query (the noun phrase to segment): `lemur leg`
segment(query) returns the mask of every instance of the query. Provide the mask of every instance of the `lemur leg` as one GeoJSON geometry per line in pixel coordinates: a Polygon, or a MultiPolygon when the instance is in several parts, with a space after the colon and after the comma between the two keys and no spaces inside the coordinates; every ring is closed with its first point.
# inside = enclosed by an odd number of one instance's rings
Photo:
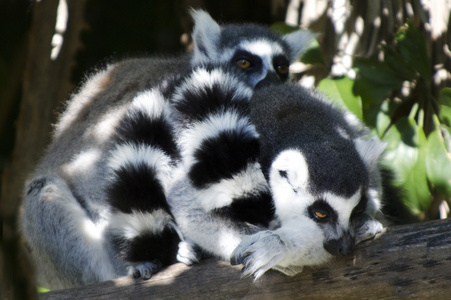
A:
{"type": "Polygon", "coordinates": [[[200,261],[202,257],[202,251],[198,246],[187,241],[184,240],[179,243],[179,246],[177,254],[177,261],[181,262],[187,265],[191,265],[200,261]]]}
{"type": "Polygon", "coordinates": [[[122,274],[116,274],[102,236],[102,224],[95,224],[73,195],[66,183],[62,179],[53,177],[40,177],[33,180],[28,186],[21,216],[23,232],[27,240],[29,248],[37,266],[39,284],[50,289],[58,289],[63,287],[84,285],[114,278],[122,274]]]}

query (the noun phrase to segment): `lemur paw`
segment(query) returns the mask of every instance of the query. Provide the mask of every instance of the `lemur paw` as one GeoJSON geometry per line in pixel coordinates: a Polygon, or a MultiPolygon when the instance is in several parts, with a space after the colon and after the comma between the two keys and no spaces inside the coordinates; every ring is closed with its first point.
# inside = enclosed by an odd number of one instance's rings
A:
{"type": "Polygon", "coordinates": [[[162,268],[162,264],[159,260],[155,260],[151,262],[145,262],[131,267],[131,273],[133,276],[133,278],[142,278],[142,280],[147,280],[149,279],[162,268]]]}
{"type": "Polygon", "coordinates": [[[277,263],[283,259],[287,250],[284,243],[279,236],[269,231],[263,231],[252,235],[244,237],[242,241],[233,252],[230,260],[232,265],[243,264],[243,268],[242,270],[243,276],[254,276],[256,280],[268,270],[271,268],[276,267],[277,263]]]}
{"type": "Polygon", "coordinates": [[[382,232],[383,228],[383,225],[378,221],[372,218],[369,218],[357,226],[356,230],[355,241],[355,245],[363,241],[374,238],[378,233],[382,232]]]}
{"type": "Polygon", "coordinates": [[[181,241],[178,246],[177,259],[178,261],[183,263],[187,265],[191,265],[200,261],[201,255],[201,254],[197,248],[191,244],[185,241],[181,241]]]}

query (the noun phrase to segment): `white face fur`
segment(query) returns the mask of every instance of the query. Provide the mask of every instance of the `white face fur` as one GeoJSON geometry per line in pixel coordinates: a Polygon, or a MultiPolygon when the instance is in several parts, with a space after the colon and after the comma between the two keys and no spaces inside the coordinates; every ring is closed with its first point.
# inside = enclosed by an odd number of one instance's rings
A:
{"type": "Polygon", "coordinates": [[[275,159],[270,169],[269,178],[276,210],[276,213],[280,220],[282,226],[297,219],[302,220],[299,226],[304,226],[305,222],[309,222],[310,226],[314,226],[322,231],[323,235],[318,237],[325,246],[331,241],[336,240],[349,240],[351,246],[354,233],[351,228],[350,220],[352,214],[362,198],[362,189],[358,189],[350,198],[344,198],[330,192],[326,192],[318,195],[313,195],[309,190],[309,178],[308,167],[305,159],[301,152],[297,150],[290,149],[282,152],[275,159]]]}

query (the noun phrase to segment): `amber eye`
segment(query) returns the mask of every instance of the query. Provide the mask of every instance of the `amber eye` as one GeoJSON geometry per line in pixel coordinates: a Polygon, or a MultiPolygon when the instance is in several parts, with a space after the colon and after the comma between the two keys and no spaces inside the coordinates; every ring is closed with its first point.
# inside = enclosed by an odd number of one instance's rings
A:
{"type": "Polygon", "coordinates": [[[315,211],[314,213],[317,218],[322,219],[324,219],[328,216],[326,215],[328,214],[317,211],[315,211]]]}
{"type": "Polygon", "coordinates": [[[284,64],[277,66],[277,71],[278,73],[283,75],[288,73],[289,69],[288,65],[284,64]]]}
{"type": "Polygon", "coordinates": [[[237,61],[237,65],[242,68],[245,69],[249,68],[250,66],[251,68],[251,62],[246,59],[240,59],[237,61]]]}

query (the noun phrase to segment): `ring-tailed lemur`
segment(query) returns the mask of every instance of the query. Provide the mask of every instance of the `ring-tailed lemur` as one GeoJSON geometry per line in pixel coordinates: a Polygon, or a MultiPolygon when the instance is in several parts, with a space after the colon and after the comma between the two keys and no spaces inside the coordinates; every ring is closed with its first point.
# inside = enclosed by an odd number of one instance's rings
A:
{"type": "MultiPolygon", "coordinates": [[[[310,33],[299,31],[282,37],[265,28],[254,25],[230,25],[220,26],[204,11],[193,11],[195,26],[193,31],[194,51],[190,59],[132,59],[113,64],[90,77],[71,99],[55,127],[52,141],[28,183],[20,219],[22,231],[37,270],[39,285],[53,289],[66,288],[111,279],[132,272],[136,277],[148,278],[163,264],[174,262],[182,232],[175,223],[166,200],[173,176],[173,171],[179,160],[195,162],[196,156],[187,145],[192,143],[185,133],[198,124],[189,115],[196,103],[195,99],[182,110],[183,97],[191,93],[196,98],[199,91],[215,95],[233,93],[248,100],[253,89],[271,82],[285,82],[288,77],[288,64],[298,57],[312,37],[310,33]],[[181,153],[177,141],[180,134],[184,140],[181,153]],[[234,74],[230,83],[226,78],[228,73],[234,74]],[[217,67],[203,67],[206,63],[217,67]]],[[[187,261],[194,260],[187,243],[181,243],[180,260],[187,261]]],[[[200,103],[199,111],[192,111],[200,117],[210,103],[200,103]]],[[[233,122],[233,116],[226,115],[225,122],[233,122]]],[[[211,151],[222,150],[212,147],[211,151]]],[[[236,165],[234,159],[229,165],[236,165]]],[[[256,214],[257,221],[262,217],[256,214]]]]}
{"type": "Polygon", "coordinates": [[[345,255],[352,252],[354,244],[374,236],[382,230],[382,224],[374,218],[379,212],[384,194],[378,160],[385,147],[377,138],[369,138],[368,132],[352,114],[341,111],[322,98],[319,94],[296,85],[266,88],[255,92],[251,101],[251,119],[260,137],[260,161],[262,170],[269,184],[275,207],[275,216],[279,223],[274,229],[261,231],[245,237],[232,255],[232,263],[244,265],[243,271],[245,275],[254,275],[256,279],[272,267],[288,275],[293,275],[301,271],[303,266],[316,265],[326,262],[334,255],[345,255]]]}

